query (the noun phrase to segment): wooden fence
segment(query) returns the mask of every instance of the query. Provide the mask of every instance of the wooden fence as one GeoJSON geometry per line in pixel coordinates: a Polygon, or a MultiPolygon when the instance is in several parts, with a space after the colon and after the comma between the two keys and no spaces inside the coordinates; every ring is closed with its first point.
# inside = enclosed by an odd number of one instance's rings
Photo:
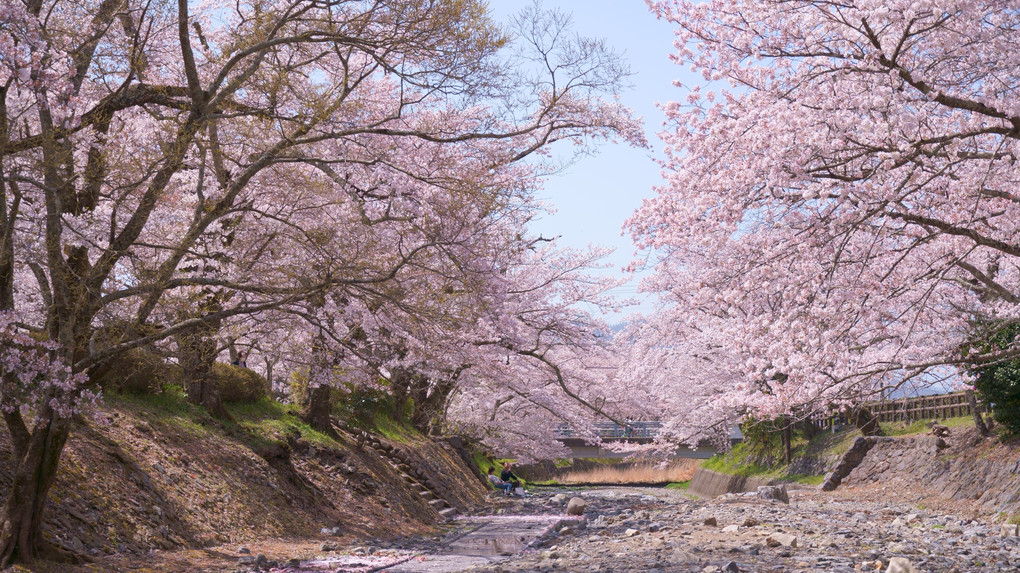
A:
{"type": "MultiPolygon", "coordinates": [[[[866,404],[871,412],[882,422],[891,422],[902,421],[911,422],[920,420],[943,419],[971,415],[973,411],[968,401],[967,392],[962,392],[883,401],[866,404]]],[[[982,403],[977,403],[978,410],[983,413],[988,411],[987,406],[982,403]]]]}
{"type": "MultiPolygon", "coordinates": [[[[865,405],[881,423],[896,422],[911,422],[922,420],[943,419],[971,415],[973,414],[966,391],[945,394],[871,402],[865,405]]],[[[825,430],[830,429],[835,425],[844,425],[848,423],[845,416],[841,413],[836,415],[814,418],[813,422],[816,427],[825,430]]],[[[977,401],[977,409],[984,414],[989,411],[987,405],[977,401]]]]}

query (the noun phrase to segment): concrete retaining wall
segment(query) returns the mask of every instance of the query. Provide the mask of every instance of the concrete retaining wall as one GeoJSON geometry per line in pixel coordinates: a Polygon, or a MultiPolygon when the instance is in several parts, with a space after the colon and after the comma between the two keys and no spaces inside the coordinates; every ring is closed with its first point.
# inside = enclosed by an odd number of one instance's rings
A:
{"type": "Polygon", "coordinates": [[[756,491],[759,486],[770,485],[775,481],[761,478],[736,476],[698,468],[695,473],[688,488],[688,493],[705,498],[713,498],[728,493],[737,493],[749,491],[756,491]]]}

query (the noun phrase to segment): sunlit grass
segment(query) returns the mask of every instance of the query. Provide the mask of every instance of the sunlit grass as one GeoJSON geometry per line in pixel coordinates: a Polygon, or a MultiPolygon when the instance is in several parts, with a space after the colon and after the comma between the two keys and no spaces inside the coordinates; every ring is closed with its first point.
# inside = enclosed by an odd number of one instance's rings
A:
{"type": "Polygon", "coordinates": [[[311,444],[322,447],[337,447],[337,442],[331,437],[312,428],[300,418],[300,408],[292,404],[285,404],[266,397],[252,403],[230,403],[225,406],[240,427],[254,436],[269,440],[283,440],[290,435],[297,435],[311,444]]]}
{"type": "MultiPolygon", "coordinates": [[[[925,419],[916,421],[911,423],[901,422],[886,423],[882,424],[882,428],[886,436],[898,436],[922,434],[929,432],[929,428],[930,420],[925,419]]],[[[939,420],[938,423],[951,429],[956,428],[962,428],[974,424],[974,417],[969,415],[939,420]]]]}

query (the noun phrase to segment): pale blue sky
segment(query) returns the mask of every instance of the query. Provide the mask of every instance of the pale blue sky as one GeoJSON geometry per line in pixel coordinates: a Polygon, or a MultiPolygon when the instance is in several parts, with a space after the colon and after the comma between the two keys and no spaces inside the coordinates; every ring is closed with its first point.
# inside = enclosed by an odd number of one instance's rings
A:
{"type": "MultiPolygon", "coordinates": [[[[610,260],[616,273],[633,259],[634,249],[629,236],[621,236],[622,224],[639,205],[642,198],[653,196],[652,187],[660,181],[659,167],[652,159],[661,153],[661,144],[655,134],[661,130],[663,115],[655,103],[683,98],[682,90],[672,85],[673,80],[692,81],[691,73],[668,59],[673,50],[673,28],[669,23],[655,19],[643,0],[543,0],[542,5],[545,9],[555,8],[572,15],[575,32],[583,36],[602,38],[628,61],[634,75],[630,78],[633,88],[622,94],[622,101],[644,119],[645,133],[653,149],[635,149],[622,144],[603,146],[595,156],[583,158],[548,180],[540,196],[556,206],[557,212],[536,222],[533,229],[545,236],[561,236],[560,244],[582,248],[594,244],[616,247],[616,251],[610,260]]],[[[531,4],[531,0],[490,0],[492,12],[497,21],[505,22],[510,15],[531,4]]],[[[636,280],[614,291],[624,297],[636,292],[636,280]]],[[[643,304],[638,310],[646,313],[651,310],[651,304],[643,304]]],[[[607,317],[610,321],[619,321],[623,316],[607,317]]]]}

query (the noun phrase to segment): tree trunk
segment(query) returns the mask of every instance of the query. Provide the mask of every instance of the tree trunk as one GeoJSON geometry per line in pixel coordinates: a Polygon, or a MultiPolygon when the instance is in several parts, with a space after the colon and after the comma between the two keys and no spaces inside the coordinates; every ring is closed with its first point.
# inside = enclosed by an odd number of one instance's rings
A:
{"type": "Polygon", "coordinates": [[[784,453],[784,464],[791,464],[792,454],[792,428],[793,422],[787,417],[782,418],[783,425],[782,434],[782,438],[784,453]]]}
{"type": "Polygon", "coordinates": [[[404,417],[410,397],[410,386],[413,382],[413,376],[402,368],[395,368],[390,377],[390,390],[392,398],[392,404],[391,417],[396,421],[403,421],[404,417]]]}
{"type": "Polygon", "coordinates": [[[441,430],[445,420],[445,413],[449,399],[456,386],[453,380],[442,380],[428,386],[423,389],[420,397],[415,397],[415,409],[412,419],[412,424],[420,431],[430,436],[441,430]]]}
{"type": "Polygon", "coordinates": [[[321,386],[309,389],[307,401],[301,416],[302,420],[314,429],[331,436],[336,436],[336,432],[333,428],[330,416],[332,408],[332,389],[327,386],[321,386]]]}
{"type": "Polygon", "coordinates": [[[972,390],[967,390],[965,393],[966,400],[973,414],[975,426],[982,436],[986,436],[990,435],[990,431],[985,423],[977,405],[976,398],[972,390]]]}
{"type": "Polygon", "coordinates": [[[286,392],[283,390],[277,390],[274,380],[274,368],[277,360],[264,357],[265,372],[266,372],[265,376],[267,383],[269,395],[276,400],[281,401],[286,397],[286,392]]]}
{"type": "Polygon", "coordinates": [[[228,420],[232,418],[224,405],[218,384],[210,375],[206,374],[195,378],[189,377],[186,382],[186,391],[188,401],[194,404],[202,406],[214,417],[228,420]]]}
{"type": "Polygon", "coordinates": [[[187,335],[178,338],[179,353],[178,358],[184,374],[187,398],[189,402],[205,407],[213,417],[224,419],[232,419],[223,403],[219,387],[212,373],[212,366],[215,359],[217,346],[215,341],[198,335],[187,335]]]}
{"type": "Polygon", "coordinates": [[[871,413],[869,409],[863,406],[859,406],[851,409],[849,413],[852,423],[866,436],[879,436],[883,435],[878,419],[871,413]]]}
{"type": "MultiPolygon", "coordinates": [[[[5,568],[15,561],[28,562],[42,556],[62,558],[66,561],[73,560],[70,554],[45,545],[41,537],[41,527],[46,499],[55,478],[61,454],[71,428],[69,420],[51,420],[47,422],[39,422],[16,458],[9,495],[4,506],[0,528],[0,568],[5,568]]],[[[53,415],[47,411],[39,415],[53,415]]]]}

